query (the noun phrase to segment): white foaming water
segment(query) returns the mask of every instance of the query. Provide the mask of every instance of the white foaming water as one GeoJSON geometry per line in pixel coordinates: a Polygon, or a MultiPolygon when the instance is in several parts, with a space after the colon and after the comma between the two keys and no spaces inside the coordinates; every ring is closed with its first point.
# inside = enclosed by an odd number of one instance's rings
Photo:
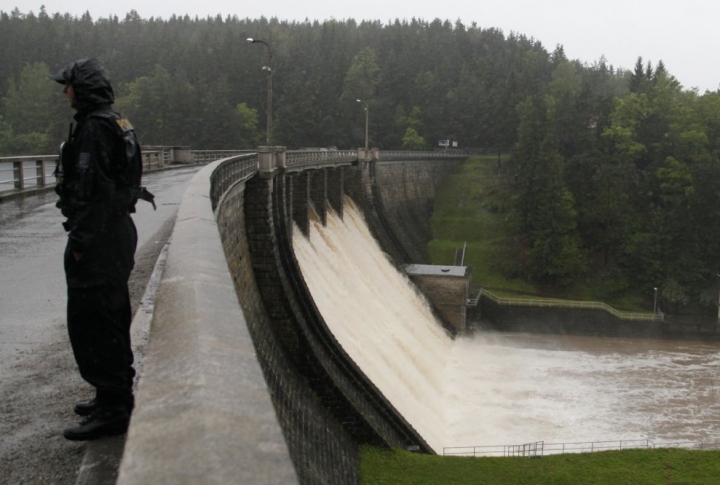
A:
{"type": "Polygon", "coordinates": [[[601,338],[550,335],[506,334],[485,334],[456,340],[452,352],[446,398],[449,402],[445,438],[446,446],[505,445],[537,441],[554,442],[602,441],[647,439],[660,442],[695,441],[715,442],[720,440],[720,380],[717,375],[720,361],[720,344],[713,342],[601,338]]]}
{"type": "Polygon", "coordinates": [[[444,374],[445,362],[450,357],[451,340],[435,319],[423,297],[417,293],[414,286],[387,259],[370,233],[362,216],[350,200],[345,199],[344,222],[334,213],[328,213],[327,228],[313,221],[309,239],[294,236],[293,245],[300,268],[318,309],[341,346],[400,413],[436,451],[442,452],[444,374]]]}
{"type": "Polygon", "coordinates": [[[450,340],[407,278],[393,267],[370,234],[363,217],[349,199],[345,202],[344,221],[330,212],[327,228],[314,221],[309,240],[294,236],[293,243],[300,268],[321,314],[342,347],[392,404],[438,454],[444,447],[521,444],[535,441],[564,442],[647,439],[659,441],[720,441],[720,343],[516,334],[482,334],[450,340]]]}

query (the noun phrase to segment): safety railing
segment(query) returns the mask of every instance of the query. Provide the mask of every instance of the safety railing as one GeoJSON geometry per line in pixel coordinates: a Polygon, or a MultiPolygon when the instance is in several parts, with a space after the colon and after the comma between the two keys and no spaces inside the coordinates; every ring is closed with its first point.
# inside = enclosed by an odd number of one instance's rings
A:
{"type": "Polygon", "coordinates": [[[537,457],[560,454],[601,452],[602,451],[638,449],[654,449],[677,448],[695,450],[715,450],[720,449],[720,442],[701,442],[689,441],[667,442],[657,442],[646,440],[627,440],[559,443],[547,443],[543,441],[517,445],[478,446],[456,447],[443,447],[443,456],[484,457],[510,457],[514,456],[531,457],[537,457]]]}
{"type": "MultiPolygon", "coordinates": [[[[50,178],[57,160],[57,155],[0,158],[0,191],[4,183],[8,189],[21,189],[32,185],[45,186],[55,182],[50,178]]],[[[358,160],[358,150],[300,150],[285,152],[285,164],[299,170],[305,165],[316,165],[353,162],[358,160]]],[[[247,162],[257,170],[257,152],[250,150],[191,150],[192,163],[203,164],[226,158],[232,159],[232,168],[222,168],[230,171],[234,176],[252,169],[245,167],[246,161],[254,158],[255,162],[247,162]],[[238,168],[239,164],[246,168],[238,168]],[[241,164],[238,160],[244,160],[241,164]]],[[[449,158],[457,158],[463,155],[456,152],[427,152],[405,151],[380,151],[380,160],[415,160],[449,158]]],[[[165,147],[148,146],[143,151],[143,164],[145,171],[170,165],[171,151],[165,147]]],[[[224,186],[226,178],[223,174],[218,190],[224,186]]]]}
{"type": "Polygon", "coordinates": [[[256,150],[192,150],[191,155],[193,163],[200,164],[204,164],[225,158],[241,155],[256,153],[256,150]]]}
{"type": "Polygon", "coordinates": [[[428,159],[452,159],[465,158],[468,156],[466,153],[457,151],[417,151],[401,150],[397,151],[391,150],[381,150],[379,153],[379,161],[397,161],[397,160],[412,161],[428,159]]]}
{"type": "Polygon", "coordinates": [[[147,151],[142,151],[142,157],[143,169],[146,170],[156,169],[165,166],[165,154],[163,150],[149,150],[147,151]]]}
{"type": "Polygon", "coordinates": [[[54,185],[55,180],[52,176],[57,163],[58,155],[41,155],[37,156],[17,157],[6,157],[0,158],[0,191],[16,189],[24,189],[34,187],[42,187],[54,185]]]}
{"type": "Polygon", "coordinates": [[[296,151],[286,151],[286,164],[289,166],[296,166],[308,163],[329,162],[344,162],[357,160],[358,154],[356,150],[320,150],[316,151],[306,150],[300,150],[296,151]]]}
{"type": "Polygon", "coordinates": [[[467,299],[467,306],[470,307],[477,307],[478,304],[482,294],[482,290],[479,290],[476,295],[467,299]]]}
{"type": "Polygon", "coordinates": [[[257,153],[250,153],[231,157],[221,163],[213,172],[211,178],[211,192],[210,194],[212,209],[215,210],[222,196],[233,184],[242,179],[247,178],[257,173],[259,161],[257,153]]]}
{"type": "Polygon", "coordinates": [[[559,308],[586,309],[601,310],[606,312],[621,320],[638,321],[664,321],[664,313],[622,312],[602,302],[582,301],[546,299],[526,298],[502,298],[482,288],[478,297],[484,297],[499,305],[508,306],[551,307],[559,308]]]}

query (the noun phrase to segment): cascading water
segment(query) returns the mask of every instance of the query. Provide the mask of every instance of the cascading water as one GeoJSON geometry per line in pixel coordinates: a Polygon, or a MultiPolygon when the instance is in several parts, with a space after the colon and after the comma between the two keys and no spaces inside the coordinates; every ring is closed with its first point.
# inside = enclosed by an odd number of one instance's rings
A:
{"type": "Polygon", "coordinates": [[[384,395],[436,452],[442,453],[443,447],[522,444],[535,441],[558,442],[647,439],[662,441],[720,441],[720,352],[719,342],[688,342],[512,334],[483,334],[451,340],[429,310],[428,304],[406,277],[394,268],[370,233],[362,215],[349,198],[345,198],[344,221],[331,211],[326,227],[313,221],[309,239],[293,237],[293,244],[300,269],[321,314],[341,346],[384,395]]]}
{"type": "Polygon", "coordinates": [[[344,222],[333,212],[328,213],[327,228],[313,221],[309,239],[294,236],[293,243],[299,266],[317,307],[336,338],[348,354],[384,395],[413,426],[433,449],[441,451],[443,429],[442,424],[445,363],[450,354],[451,340],[433,316],[425,300],[403,274],[390,263],[370,233],[362,216],[350,199],[345,199],[344,222]]]}

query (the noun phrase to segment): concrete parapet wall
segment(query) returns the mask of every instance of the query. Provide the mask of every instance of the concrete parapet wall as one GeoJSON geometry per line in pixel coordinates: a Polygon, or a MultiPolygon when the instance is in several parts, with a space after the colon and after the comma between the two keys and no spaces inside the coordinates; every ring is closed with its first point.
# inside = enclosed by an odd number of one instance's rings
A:
{"type": "Polygon", "coordinates": [[[180,206],[163,276],[157,296],[148,349],[117,483],[122,485],[143,483],[162,484],[234,483],[287,484],[299,482],[272,404],[245,318],[238,301],[208,196],[210,189],[210,175],[216,164],[211,164],[193,178],[180,206]]]}

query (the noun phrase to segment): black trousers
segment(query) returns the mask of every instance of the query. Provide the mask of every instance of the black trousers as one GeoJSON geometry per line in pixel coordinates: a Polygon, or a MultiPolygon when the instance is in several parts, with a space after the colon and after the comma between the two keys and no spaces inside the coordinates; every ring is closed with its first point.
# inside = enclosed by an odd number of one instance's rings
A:
{"type": "Polygon", "coordinates": [[[70,340],[79,371],[83,379],[96,388],[96,398],[99,405],[106,407],[124,406],[132,405],[133,401],[132,387],[135,374],[130,334],[131,314],[131,307],[127,283],[117,282],[83,288],[68,287],[67,323],[70,340]]]}

